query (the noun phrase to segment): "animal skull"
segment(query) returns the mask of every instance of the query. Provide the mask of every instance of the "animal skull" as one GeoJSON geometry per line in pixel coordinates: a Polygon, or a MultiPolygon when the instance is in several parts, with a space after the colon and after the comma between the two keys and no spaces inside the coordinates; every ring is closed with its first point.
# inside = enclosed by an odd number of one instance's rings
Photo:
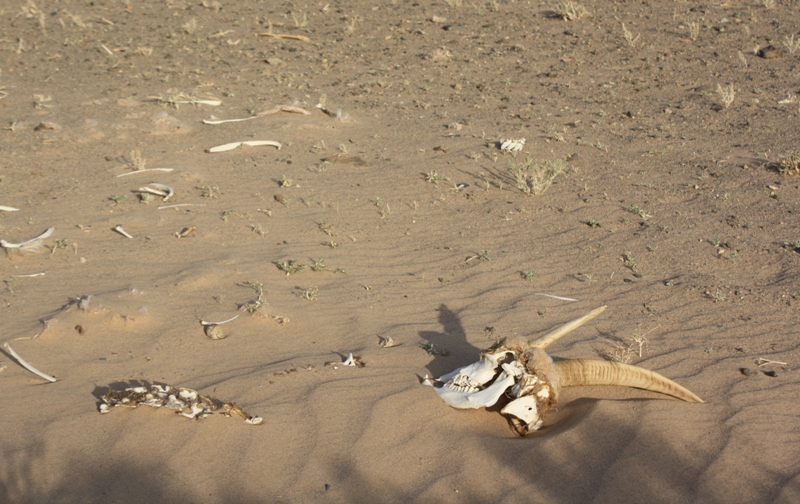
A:
{"type": "Polygon", "coordinates": [[[493,406],[505,395],[511,400],[500,410],[520,436],[541,428],[548,410],[556,406],[561,387],[588,385],[614,385],[635,387],[666,394],[688,402],[704,402],[698,396],[674,382],[652,371],[616,362],[580,359],[576,360],[555,361],[543,350],[550,344],[606,310],[604,306],[578,318],[531,342],[523,340],[501,341],[482,352],[480,360],[442,376],[437,381],[442,385],[434,389],[449,406],[460,409],[474,409],[493,406]]]}

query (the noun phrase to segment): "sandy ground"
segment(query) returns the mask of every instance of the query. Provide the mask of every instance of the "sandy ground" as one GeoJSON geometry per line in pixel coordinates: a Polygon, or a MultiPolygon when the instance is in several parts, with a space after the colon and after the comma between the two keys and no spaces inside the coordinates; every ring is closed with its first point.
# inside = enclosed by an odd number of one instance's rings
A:
{"type": "Polygon", "coordinates": [[[0,204],[19,211],[0,211],[0,238],[15,244],[56,228],[36,251],[9,251],[0,261],[2,338],[34,367],[59,379],[51,384],[22,368],[5,348],[0,356],[0,502],[800,502],[800,343],[797,309],[800,273],[800,179],[779,165],[800,145],[800,8],[796,1],[706,3],[583,1],[589,15],[568,22],[553,15],[557,1],[434,2],[84,1],[9,0],[0,4],[0,204]],[[477,360],[479,351],[503,337],[531,338],[603,304],[607,312],[548,349],[557,358],[617,358],[670,377],[708,401],[693,405],[641,390],[604,387],[569,388],[541,432],[519,439],[498,412],[452,410],[419,381],[477,360]],[[151,407],[97,412],[105,392],[151,383],[190,388],[264,418],[258,427],[220,414],[194,421],[151,407]],[[537,196],[519,189],[510,170],[535,161],[566,164],[568,168],[537,196]],[[256,140],[282,143],[214,153],[205,150],[229,142],[256,140]],[[221,321],[237,315],[217,341],[206,337],[200,321],[221,321]],[[175,189],[168,201],[136,192],[154,181],[175,189]],[[362,356],[365,368],[325,366],[352,353],[362,356]],[[516,156],[499,150],[499,140],[526,138],[516,156]],[[202,120],[243,118],[269,111],[247,121],[209,125],[202,120]],[[391,349],[378,346],[383,337],[401,344],[391,349]],[[182,102],[219,99],[221,105],[182,102]]]}

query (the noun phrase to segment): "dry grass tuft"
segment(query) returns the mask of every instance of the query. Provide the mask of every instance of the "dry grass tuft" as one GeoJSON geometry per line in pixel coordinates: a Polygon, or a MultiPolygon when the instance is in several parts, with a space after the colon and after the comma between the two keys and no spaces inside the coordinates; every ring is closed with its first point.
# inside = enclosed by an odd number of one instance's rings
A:
{"type": "Polygon", "coordinates": [[[515,186],[526,194],[539,195],[552,185],[554,179],[567,170],[568,166],[567,162],[561,159],[554,159],[549,161],[539,162],[535,160],[527,159],[524,163],[516,163],[512,160],[507,161],[508,168],[514,179],[515,186]]]}
{"type": "Polygon", "coordinates": [[[735,92],[733,84],[730,84],[724,87],[718,83],[717,92],[719,95],[722,103],[726,109],[734,102],[735,98],[735,92]]]}
{"type": "Polygon", "coordinates": [[[782,160],[778,166],[778,170],[780,174],[787,175],[800,175],[800,151],[792,151],[786,158],[782,160]]]}
{"type": "Polygon", "coordinates": [[[590,15],[587,9],[581,5],[573,2],[564,2],[557,5],[554,10],[556,16],[568,21],[577,20],[590,15]]]}

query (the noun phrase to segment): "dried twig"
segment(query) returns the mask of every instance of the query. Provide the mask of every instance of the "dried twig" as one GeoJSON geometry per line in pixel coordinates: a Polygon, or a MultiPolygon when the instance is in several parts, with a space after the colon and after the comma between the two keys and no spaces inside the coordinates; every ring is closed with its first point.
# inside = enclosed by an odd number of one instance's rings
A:
{"type": "Polygon", "coordinates": [[[282,39],[298,40],[306,42],[310,42],[310,39],[308,37],[301,35],[281,34],[277,34],[270,32],[264,32],[256,35],[259,37],[266,37],[282,39]]]}
{"type": "Polygon", "coordinates": [[[148,169],[143,169],[124,173],[116,176],[118,177],[122,177],[134,174],[136,174],[153,171],[167,172],[171,172],[175,169],[171,168],[146,168],[148,169]]]}

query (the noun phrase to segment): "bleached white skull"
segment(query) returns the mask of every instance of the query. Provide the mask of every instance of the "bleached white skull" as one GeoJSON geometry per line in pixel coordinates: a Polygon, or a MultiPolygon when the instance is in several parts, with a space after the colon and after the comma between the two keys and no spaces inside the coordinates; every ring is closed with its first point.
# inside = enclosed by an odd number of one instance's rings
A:
{"type": "Polygon", "coordinates": [[[601,307],[578,319],[572,321],[529,343],[523,340],[501,341],[482,352],[480,360],[442,376],[437,381],[442,385],[435,388],[438,395],[450,406],[461,409],[474,409],[493,406],[504,396],[510,400],[501,411],[518,434],[523,435],[539,429],[543,425],[546,412],[556,406],[561,386],[598,385],[616,385],[636,387],[666,394],[690,402],[703,402],[698,396],[674,382],[652,371],[620,363],[595,360],[570,360],[554,362],[543,348],[601,313],[606,307],[601,307]]]}

